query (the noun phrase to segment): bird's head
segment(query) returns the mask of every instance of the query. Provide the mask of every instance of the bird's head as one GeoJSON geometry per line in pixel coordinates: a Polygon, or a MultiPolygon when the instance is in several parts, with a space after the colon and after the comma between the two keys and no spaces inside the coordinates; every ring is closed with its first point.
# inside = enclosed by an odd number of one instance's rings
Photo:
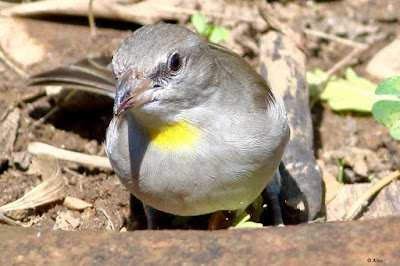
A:
{"type": "Polygon", "coordinates": [[[171,24],[154,24],[140,28],[124,41],[122,45],[114,55],[112,63],[114,73],[117,79],[117,86],[114,107],[114,115],[119,116],[126,112],[131,111],[142,116],[154,116],[164,119],[171,119],[184,110],[198,106],[212,93],[216,67],[215,61],[210,54],[210,50],[207,44],[191,31],[183,27],[171,24]]]}

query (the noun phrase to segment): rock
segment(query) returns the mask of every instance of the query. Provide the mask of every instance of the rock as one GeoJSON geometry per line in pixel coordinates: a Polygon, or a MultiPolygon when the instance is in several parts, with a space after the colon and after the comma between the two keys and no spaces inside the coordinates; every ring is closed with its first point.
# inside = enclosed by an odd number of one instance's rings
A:
{"type": "Polygon", "coordinates": [[[65,212],[60,212],[57,217],[54,225],[53,230],[65,230],[70,231],[80,228],[78,227],[82,224],[82,220],[79,216],[78,212],[71,211],[67,211],[65,212]]]}
{"type": "Polygon", "coordinates": [[[368,183],[356,183],[358,184],[344,185],[341,191],[337,195],[327,206],[327,222],[334,221],[343,221],[348,210],[351,205],[366,191],[374,184],[368,183]]]}
{"type": "Polygon", "coordinates": [[[351,164],[355,173],[363,177],[367,177],[369,169],[367,164],[363,155],[356,155],[356,156],[352,158],[352,160],[351,164]]]}
{"type": "Polygon", "coordinates": [[[20,209],[12,211],[11,211],[7,213],[7,216],[14,220],[18,220],[21,221],[23,220],[33,213],[33,209],[20,209]]]}
{"type": "Polygon", "coordinates": [[[29,31],[29,26],[26,21],[14,18],[0,18],[0,45],[8,57],[19,65],[25,68],[39,62],[45,58],[45,49],[43,45],[36,39],[30,36],[29,31]]]}
{"type": "MultiPolygon", "coordinates": [[[[353,180],[353,181],[357,182],[366,179],[371,172],[386,170],[390,165],[385,160],[385,158],[379,158],[376,153],[370,150],[365,148],[351,147],[344,147],[339,150],[324,151],[324,158],[328,159],[335,161],[343,157],[343,162],[346,167],[351,169],[357,175],[362,178],[353,180]]],[[[348,172],[349,176],[347,177],[352,177],[352,173],[348,172]]],[[[349,179],[352,180],[352,178],[349,179]]]]}
{"type": "Polygon", "coordinates": [[[376,171],[374,172],[380,171],[391,170],[393,166],[396,169],[392,163],[392,159],[388,149],[383,148],[379,148],[377,151],[366,157],[366,161],[368,165],[369,169],[376,171]]]}
{"type": "Polygon", "coordinates": [[[358,130],[358,127],[356,119],[350,116],[346,116],[346,117],[343,122],[343,128],[348,132],[354,134],[356,134],[358,130]]]}
{"type": "Polygon", "coordinates": [[[25,171],[28,169],[31,163],[32,155],[26,152],[15,152],[12,154],[13,158],[13,163],[18,170],[25,171]]]}
{"type": "Polygon", "coordinates": [[[355,172],[348,168],[345,168],[344,171],[344,182],[348,184],[352,184],[360,181],[362,180],[358,178],[355,172]]]}
{"type": "MultiPolygon", "coordinates": [[[[372,202],[362,214],[362,219],[377,217],[400,216],[400,181],[396,180],[378,192],[376,198],[372,197],[372,202]]],[[[327,221],[342,221],[351,205],[365,192],[373,186],[376,185],[371,183],[359,184],[345,185],[335,198],[327,206],[327,221]]]]}
{"type": "Polygon", "coordinates": [[[96,155],[97,151],[98,144],[96,140],[91,140],[85,144],[84,147],[84,151],[87,153],[92,155],[96,155]]]}
{"type": "Polygon", "coordinates": [[[105,231],[95,231],[89,230],[77,232],[42,230],[0,225],[0,265],[124,265],[128,264],[143,265],[261,265],[269,264],[274,265],[362,265],[400,265],[400,220],[397,216],[370,220],[317,224],[310,224],[298,226],[290,226],[285,228],[218,230],[213,232],[194,230],[167,230],[139,231],[124,233],[105,231]],[[368,259],[377,260],[383,263],[368,263],[368,259]]]}
{"type": "Polygon", "coordinates": [[[366,71],[371,75],[379,79],[384,79],[391,76],[396,75],[400,76],[400,61],[395,59],[396,55],[400,55],[400,35],[395,40],[378,52],[370,61],[367,66],[366,71]]]}
{"type": "Polygon", "coordinates": [[[96,216],[96,212],[98,212],[93,208],[87,208],[82,212],[81,213],[81,218],[83,223],[82,228],[83,229],[85,230],[86,229],[101,228],[101,226],[103,223],[103,219],[97,219],[99,218],[94,219],[92,218],[96,216]]]}
{"type": "Polygon", "coordinates": [[[372,218],[377,217],[400,216],[400,180],[395,180],[380,191],[376,197],[368,208],[368,210],[363,214],[362,219],[372,218]]]}
{"type": "Polygon", "coordinates": [[[400,20],[400,15],[398,11],[400,8],[400,2],[397,0],[372,0],[374,1],[368,0],[344,0],[343,4],[349,12],[353,12],[355,16],[365,21],[374,20],[384,21],[387,22],[391,22],[400,20]]]}

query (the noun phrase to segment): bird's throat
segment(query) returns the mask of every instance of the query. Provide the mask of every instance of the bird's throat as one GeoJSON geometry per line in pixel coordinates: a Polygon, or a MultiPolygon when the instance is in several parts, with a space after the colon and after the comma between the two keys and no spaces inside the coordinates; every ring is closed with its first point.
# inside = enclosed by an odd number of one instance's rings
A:
{"type": "Polygon", "coordinates": [[[201,135],[201,131],[197,128],[191,125],[185,121],[181,121],[174,124],[168,124],[159,129],[148,129],[148,131],[151,143],[157,147],[163,150],[174,150],[192,148],[201,135]]]}

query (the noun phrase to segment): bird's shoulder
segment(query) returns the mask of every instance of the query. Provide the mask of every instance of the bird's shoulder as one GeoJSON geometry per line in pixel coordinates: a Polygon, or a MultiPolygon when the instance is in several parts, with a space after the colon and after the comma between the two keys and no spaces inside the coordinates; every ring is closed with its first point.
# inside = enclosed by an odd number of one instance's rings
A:
{"type": "Polygon", "coordinates": [[[268,109],[271,104],[275,104],[275,97],[267,81],[239,55],[225,47],[215,44],[209,43],[208,45],[214,58],[218,61],[219,66],[224,69],[229,77],[229,81],[225,78],[225,82],[231,82],[230,87],[234,90],[233,93],[241,93],[245,94],[245,100],[251,100],[257,108],[268,109]]]}

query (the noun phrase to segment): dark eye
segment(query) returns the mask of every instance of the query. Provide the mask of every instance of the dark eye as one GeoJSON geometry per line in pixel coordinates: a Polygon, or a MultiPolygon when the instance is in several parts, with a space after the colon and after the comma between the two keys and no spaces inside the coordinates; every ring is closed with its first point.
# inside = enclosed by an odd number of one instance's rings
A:
{"type": "Polygon", "coordinates": [[[182,59],[179,54],[176,53],[172,55],[170,59],[169,66],[171,70],[175,72],[177,71],[181,68],[182,64],[182,59]]]}

